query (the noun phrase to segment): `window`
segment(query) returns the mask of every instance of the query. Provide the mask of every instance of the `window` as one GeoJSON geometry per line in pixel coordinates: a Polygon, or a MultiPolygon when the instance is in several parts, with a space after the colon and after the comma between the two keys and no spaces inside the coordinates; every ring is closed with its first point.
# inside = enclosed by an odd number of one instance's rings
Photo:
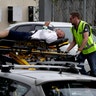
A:
{"type": "MultiPolygon", "coordinates": [[[[30,32],[32,28],[32,25],[21,25],[23,26],[18,26],[15,30],[21,32],[30,32]]],[[[14,29],[13,27],[12,30],[14,30],[14,29]]]]}
{"type": "Polygon", "coordinates": [[[35,30],[38,30],[43,29],[43,25],[36,25],[35,28],[35,30]]]}
{"type": "Polygon", "coordinates": [[[96,27],[93,27],[93,33],[92,31],[93,35],[93,38],[96,43],[96,27]]]}
{"type": "Polygon", "coordinates": [[[84,81],[80,82],[76,81],[63,81],[65,82],[62,81],[58,82],[53,82],[47,83],[43,85],[42,86],[46,96],[96,96],[96,84],[95,86],[96,82],[92,81],[94,82],[89,81],[85,81],[84,83],[84,81]]]}
{"type": "Polygon", "coordinates": [[[9,79],[3,78],[0,77],[0,96],[24,96],[27,92],[29,90],[29,86],[26,85],[19,82],[14,81],[9,79]]]}
{"type": "MultiPolygon", "coordinates": [[[[43,25],[36,25],[35,28],[35,30],[38,30],[43,29],[43,25]]],[[[51,28],[49,25],[48,29],[53,30],[54,29],[53,25],[51,28]]]]}

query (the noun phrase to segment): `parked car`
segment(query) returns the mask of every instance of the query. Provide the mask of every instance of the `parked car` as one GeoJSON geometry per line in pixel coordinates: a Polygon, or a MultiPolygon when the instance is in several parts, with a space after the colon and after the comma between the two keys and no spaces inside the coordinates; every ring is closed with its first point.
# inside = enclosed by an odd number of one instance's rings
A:
{"type": "MultiPolygon", "coordinates": [[[[28,68],[31,66],[24,65],[27,67],[25,67],[22,65],[17,66],[17,68],[22,68],[20,69],[15,69],[16,65],[15,64],[15,68],[13,65],[11,66],[2,65],[0,70],[0,96],[96,96],[96,78],[94,77],[86,76],[79,74],[64,72],[58,71],[60,70],[55,71],[45,70],[31,70],[21,69],[24,68],[28,68]]],[[[37,69],[39,68],[38,66],[37,69]]]]}

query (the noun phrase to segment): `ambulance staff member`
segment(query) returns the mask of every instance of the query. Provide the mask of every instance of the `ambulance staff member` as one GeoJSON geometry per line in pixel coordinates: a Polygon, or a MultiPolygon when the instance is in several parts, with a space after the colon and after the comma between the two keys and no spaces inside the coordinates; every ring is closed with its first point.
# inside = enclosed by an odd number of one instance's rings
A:
{"type": "Polygon", "coordinates": [[[78,56],[78,61],[82,62],[86,61],[84,60],[87,59],[91,70],[91,74],[92,76],[96,76],[96,45],[94,41],[93,42],[92,34],[92,30],[90,26],[87,22],[81,20],[80,18],[80,14],[77,12],[72,12],[70,15],[70,22],[72,23],[73,27],[71,29],[73,36],[73,40],[70,44],[66,51],[67,52],[69,52],[77,43],[78,47],[78,53],[80,53],[78,56]]]}

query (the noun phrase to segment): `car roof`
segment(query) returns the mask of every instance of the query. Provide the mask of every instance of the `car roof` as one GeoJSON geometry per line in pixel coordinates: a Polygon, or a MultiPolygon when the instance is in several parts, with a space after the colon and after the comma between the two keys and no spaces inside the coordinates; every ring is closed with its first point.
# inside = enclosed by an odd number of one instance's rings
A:
{"type": "Polygon", "coordinates": [[[16,78],[14,79],[18,81],[19,80],[20,80],[25,83],[25,82],[30,84],[31,83],[32,84],[36,84],[37,85],[42,84],[47,82],[58,81],[67,81],[68,80],[69,81],[74,80],[78,81],[82,80],[80,81],[86,80],[84,81],[89,80],[95,80],[96,82],[96,78],[89,76],[88,76],[77,74],[70,73],[64,72],[61,74],[60,75],[59,71],[48,71],[44,70],[46,71],[42,70],[37,70],[31,71],[33,70],[29,71],[31,70],[21,70],[23,69],[19,70],[15,69],[17,70],[11,70],[11,72],[9,73],[5,73],[1,72],[0,74],[6,74],[4,76],[6,77],[8,74],[10,79],[11,77],[12,79],[16,78]]]}
{"type": "MultiPolygon", "coordinates": [[[[51,26],[58,27],[72,27],[72,24],[68,22],[50,22],[50,25],[48,26],[53,27],[51,26]]],[[[38,21],[36,22],[18,22],[20,23],[11,24],[9,25],[9,29],[15,26],[20,25],[33,24],[41,24],[42,25],[46,22],[42,21],[38,21]]],[[[7,29],[8,29],[8,28],[7,27],[7,29]]]]}

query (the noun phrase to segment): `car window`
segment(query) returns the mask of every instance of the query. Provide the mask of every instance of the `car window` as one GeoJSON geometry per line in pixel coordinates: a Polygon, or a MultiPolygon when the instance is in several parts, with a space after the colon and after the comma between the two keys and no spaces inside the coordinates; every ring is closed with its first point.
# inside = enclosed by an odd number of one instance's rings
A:
{"type": "Polygon", "coordinates": [[[96,96],[96,84],[95,86],[96,82],[89,82],[85,81],[84,83],[84,81],[80,82],[76,81],[77,82],[73,81],[63,81],[65,82],[62,81],[58,82],[52,82],[44,84],[42,86],[45,93],[45,96],[96,96]]]}
{"type": "Polygon", "coordinates": [[[93,35],[93,38],[96,43],[96,27],[93,27],[93,33],[92,31],[93,35]]]}
{"type": "Polygon", "coordinates": [[[93,33],[93,39],[96,43],[96,37],[93,33]]]}
{"type": "MultiPolygon", "coordinates": [[[[15,28],[16,31],[23,32],[30,32],[32,28],[32,25],[23,25],[21,26],[17,26],[19,27],[15,28]]],[[[12,30],[14,30],[13,27],[12,30]]]]}
{"type": "Polygon", "coordinates": [[[43,25],[39,26],[41,25],[36,25],[35,28],[35,30],[43,29],[43,25]]]}
{"type": "MultiPolygon", "coordinates": [[[[43,25],[36,25],[35,28],[35,30],[43,29],[43,25]]],[[[48,29],[53,30],[54,29],[53,25],[51,28],[49,25],[48,29]]]]}
{"type": "Polygon", "coordinates": [[[54,28],[58,28],[64,31],[65,33],[65,38],[68,38],[71,43],[72,39],[72,35],[71,30],[70,28],[72,27],[56,27],[54,28]]]}
{"type": "Polygon", "coordinates": [[[27,86],[24,84],[22,84],[18,82],[8,79],[0,77],[0,96],[24,96],[27,92],[29,90],[29,86],[27,86]]]}

